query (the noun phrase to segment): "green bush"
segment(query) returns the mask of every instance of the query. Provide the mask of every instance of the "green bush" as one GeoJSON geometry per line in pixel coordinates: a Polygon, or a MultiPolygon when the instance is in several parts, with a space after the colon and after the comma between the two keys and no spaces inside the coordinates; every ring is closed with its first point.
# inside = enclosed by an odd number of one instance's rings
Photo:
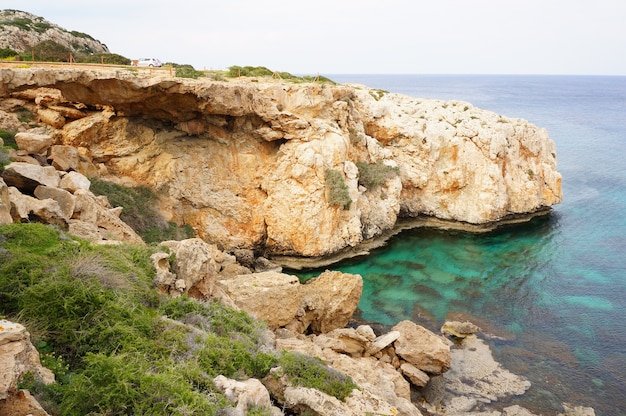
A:
{"type": "Polygon", "coordinates": [[[359,173],[359,184],[368,189],[372,189],[384,184],[387,180],[396,176],[400,173],[398,167],[389,166],[385,164],[380,160],[373,164],[361,161],[356,163],[359,173]]]}
{"type": "Polygon", "coordinates": [[[249,66],[231,66],[228,68],[227,77],[237,77],[241,76],[246,77],[254,77],[273,76],[274,72],[267,68],[262,66],[255,67],[249,66]]]}
{"type": "Polygon", "coordinates": [[[349,209],[352,201],[350,197],[348,188],[345,182],[343,175],[338,170],[327,169],[325,174],[326,190],[327,199],[330,204],[340,206],[345,210],[349,209]]]}
{"type": "Polygon", "coordinates": [[[47,40],[34,45],[31,50],[20,54],[23,60],[28,61],[34,56],[35,61],[58,62],[68,62],[70,55],[72,52],[70,49],[51,40],[47,40]]]}
{"type": "Polygon", "coordinates": [[[52,415],[130,415],[139,414],[164,415],[218,414],[231,405],[211,381],[217,373],[236,377],[265,376],[278,359],[267,351],[261,336],[266,327],[243,312],[229,309],[217,302],[201,302],[184,296],[176,299],[158,295],[151,285],[154,274],[149,258],[154,249],[141,246],[93,246],[83,241],[72,239],[56,229],[40,224],[0,225],[0,314],[27,326],[44,362],[57,374],[57,384],[45,386],[29,375],[20,385],[29,389],[52,415]],[[184,322],[163,318],[164,314],[184,322]]]}
{"type": "Polygon", "coordinates": [[[99,53],[97,54],[78,54],[76,57],[76,61],[82,63],[94,63],[98,64],[121,65],[130,65],[131,63],[130,59],[120,55],[111,53],[99,53]]]}
{"type": "Polygon", "coordinates": [[[203,72],[195,70],[195,68],[191,65],[174,65],[175,69],[175,76],[183,78],[191,78],[196,79],[200,77],[204,77],[205,75],[203,72]]]}
{"type": "Polygon", "coordinates": [[[0,139],[1,137],[4,143],[4,146],[13,148],[13,149],[17,150],[18,148],[15,139],[16,132],[15,131],[11,131],[5,130],[0,128],[0,139]]]}
{"type": "Polygon", "coordinates": [[[4,59],[14,57],[18,55],[20,54],[16,51],[12,49],[8,48],[0,48],[0,59],[4,59]]]}
{"type": "Polygon", "coordinates": [[[282,354],[279,360],[279,364],[282,371],[289,379],[292,384],[299,386],[311,388],[319,390],[336,398],[343,401],[354,389],[358,389],[358,385],[356,385],[348,375],[327,366],[320,360],[314,357],[309,356],[294,352],[287,352],[282,354]]]}
{"type": "Polygon", "coordinates": [[[105,195],[113,206],[119,206],[123,208],[120,218],[140,235],[146,243],[156,243],[168,240],[177,240],[194,237],[195,232],[190,225],[180,226],[172,222],[165,221],[157,209],[158,203],[158,196],[150,189],[146,187],[126,187],[107,181],[91,178],[90,190],[97,195],[105,195]]]}

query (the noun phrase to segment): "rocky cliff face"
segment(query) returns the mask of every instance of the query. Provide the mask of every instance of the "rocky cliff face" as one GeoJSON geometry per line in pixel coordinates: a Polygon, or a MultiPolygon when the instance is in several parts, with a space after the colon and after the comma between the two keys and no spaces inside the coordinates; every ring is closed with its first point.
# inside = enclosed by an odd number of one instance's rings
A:
{"type": "Polygon", "coordinates": [[[378,95],[363,86],[316,84],[296,84],[268,79],[215,81],[183,79],[139,74],[124,70],[104,72],[33,69],[1,69],[0,100],[18,100],[18,105],[30,107],[49,128],[57,145],[71,145],[99,167],[98,173],[121,183],[148,185],[161,194],[161,210],[168,219],[192,225],[200,237],[222,249],[249,248],[267,251],[274,255],[325,256],[359,244],[393,228],[399,217],[431,216],[457,222],[484,224],[545,209],[561,201],[561,176],[557,173],[555,147],[545,131],[523,120],[506,118],[461,102],[421,100],[394,94],[378,95]]]}
{"type": "Polygon", "coordinates": [[[26,12],[15,10],[0,10],[0,48],[9,48],[19,52],[29,51],[30,48],[44,41],[53,41],[75,52],[92,53],[109,53],[108,49],[105,45],[85,34],[75,32],[71,32],[49,22],[41,17],[26,12]]]}

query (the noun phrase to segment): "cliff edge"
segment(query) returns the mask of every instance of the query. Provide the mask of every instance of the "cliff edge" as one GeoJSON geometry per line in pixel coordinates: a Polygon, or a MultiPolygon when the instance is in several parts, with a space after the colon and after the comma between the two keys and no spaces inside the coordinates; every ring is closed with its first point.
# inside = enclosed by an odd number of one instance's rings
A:
{"type": "Polygon", "coordinates": [[[194,80],[126,70],[98,71],[66,69],[18,68],[1,70],[0,100],[6,113],[18,107],[30,109],[46,127],[56,145],[70,145],[99,169],[80,173],[126,184],[148,186],[160,194],[160,210],[167,219],[194,227],[198,236],[224,250],[243,248],[263,251],[268,255],[323,257],[357,245],[392,230],[400,218],[434,217],[444,220],[478,225],[494,223],[518,215],[538,212],[562,201],[561,176],[557,171],[555,146],[546,131],[526,121],[504,117],[463,102],[419,99],[370,89],[364,86],[290,82],[271,79],[194,80]]]}

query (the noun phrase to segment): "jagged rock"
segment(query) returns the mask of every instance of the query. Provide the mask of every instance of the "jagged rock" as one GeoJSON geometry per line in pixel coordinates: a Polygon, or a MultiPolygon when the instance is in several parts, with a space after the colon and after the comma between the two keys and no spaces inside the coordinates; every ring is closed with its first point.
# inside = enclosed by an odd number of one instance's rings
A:
{"type": "Polygon", "coordinates": [[[401,333],[398,331],[391,331],[387,333],[380,336],[373,340],[368,349],[367,352],[369,355],[373,355],[377,354],[377,353],[390,345],[394,342],[400,337],[401,333]]]}
{"type": "Polygon", "coordinates": [[[0,415],[15,416],[49,416],[49,415],[31,394],[26,390],[18,390],[16,394],[5,400],[0,400],[0,415]]]}
{"type": "Polygon", "coordinates": [[[0,178],[0,225],[5,224],[12,223],[13,219],[11,215],[11,204],[8,187],[2,178],[0,178]]]}
{"type": "Polygon", "coordinates": [[[58,187],[60,180],[58,172],[52,166],[42,166],[19,162],[13,162],[5,167],[2,177],[8,186],[13,186],[24,192],[32,194],[37,186],[44,185],[42,186],[58,187]]]}
{"type": "Polygon", "coordinates": [[[325,271],[318,277],[310,280],[302,286],[303,315],[298,317],[300,324],[300,332],[304,332],[309,326],[314,333],[325,333],[334,329],[343,328],[347,325],[358,305],[362,291],[363,281],[361,275],[347,274],[336,271],[325,271]]]}
{"type": "Polygon", "coordinates": [[[453,321],[446,321],[441,328],[441,333],[447,336],[451,336],[457,338],[464,338],[477,332],[481,330],[478,326],[468,321],[463,322],[453,321]]]}
{"type": "Polygon", "coordinates": [[[119,215],[116,211],[102,206],[97,198],[89,191],[85,189],[77,189],[74,193],[76,200],[75,210],[73,219],[96,225],[98,232],[98,241],[115,241],[138,244],[144,244],[140,236],[128,225],[119,219],[119,215]]]}
{"type": "Polygon", "coordinates": [[[376,339],[376,335],[374,331],[370,325],[360,325],[356,328],[356,332],[370,342],[372,342],[376,339]]]}
{"type": "Polygon", "coordinates": [[[68,218],[58,202],[52,199],[39,199],[23,194],[15,187],[9,187],[9,196],[11,203],[11,212],[14,222],[29,221],[32,216],[36,217],[40,222],[55,224],[63,226],[67,225],[68,218]]]}
{"type": "Polygon", "coordinates": [[[298,414],[333,415],[364,415],[368,414],[387,415],[394,415],[399,414],[411,416],[421,416],[419,410],[408,401],[395,397],[396,404],[391,403],[383,398],[370,388],[364,387],[360,390],[354,390],[343,402],[318,390],[302,387],[292,386],[287,377],[281,374],[279,369],[273,369],[263,381],[270,392],[284,407],[298,414]]]}
{"type": "Polygon", "coordinates": [[[37,154],[41,153],[45,151],[54,143],[54,139],[52,136],[45,134],[36,134],[28,132],[20,132],[15,135],[15,141],[19,149],[28,153],[29,154],[37,154]]]}
{"type": "Polygon", "coordinates": [[[54,111],[58,113],[62,116],[66,118],[73,119],[79,119],[85,117],[87,114],[80,110],[74,107],[70,107],[63,105],[47,105],[47,108],[54,111]]]}
{"type": "Polygon", "coordinates": [[[150,258],[156,273],[153,281],[156,287],[160,292],[167,293],[173,296],[179,295],[183,293],[186,286],[182,278],[183,284],[176,284],[177,279],[177,275],[170,270],[170,255],[163,252],[158,252],[151,255],[150,258]]]}
{"type": "Polygon", "coordinates": [[[357,330],[353,328],[337,328],[325,334],[326,336],[339,341],[339,345],[333,348],[334,351],[356,357],[361,357],[368,347],[370,340],[357,332],[357,330]]]}
{"type": "Polygon", "coordinates": [[[42,122],[54,128],[59,129],[64,126],[66,121],[64,117],[58,112],[54,110],[47,108],[38,108],[37,111],[37,116],[40,122],[42,122]]]}
{"type": "Polygon", "coordinates": [[[274,407],[271,402],[269,393],[265,386],[258,380],[252,378],[244,381],[240,381],[229,379],[222,375],[219,375],[212,380],[216,387],[224,392],[229,401],[236,404],[234,412],[229,412],[228,415],[239,416],[245,416],[252,407],[263,408],[270,410],[272,415],[278,415],[282,414],[279,409],[274,407]]]}
{"type": "Polygon", "coordinates": [[[218,262],[223,258],[224,254],[218,250],[216,246],[208,244],[199,238],[193,238],[180,241],[169,241],[161,243],[170,249],[176,259],[172,267],[173,278],[165,270],[167,264],[160,259],[161,269],[160,273],[163,277],[159,282],[158,287],[171,293],[188,293],[193,296],[204,299],[212,297],[215,293],[215,287],[218,277],[218,262]]]}
{"type": "Polygon", "coordinates": [[[76,203],[76,197],[71,193],[63,189],[44,186],[38,186],[34,192],[35,197],[41,200],[51,199],[57,202],[61,210],[62,217],[67,223],[73,215],[76,203]]]}
{"type": "MultiPolygon", "coordinates": [[[[276,339],[276,349],[292,351],[320,358],[330,366],[347,374],[359,385],[365,395],[370,395],[378,398],[378,403],[395,407],[399,414],[410,414],[419,415],[420,413],[410,401],[410,386],[407,380],[391,365],[371,357],[351,357],[333,350],[333,339],[326,334],[306,338],[290,337],[280,337],[276,339]]],[[[349,397],[346,402],[350,401],[349,397]]]]}
{"type": "Polygon", "coordinates": [[[273,329],[286,325],[292,321],[301,307],[301,301],[302,297],[300,284],[296,276],[273,272],[264,272],[238,276],[233,279],[220,280],[219,285],[230,298],[234,301],[237,306],[261,320],[267,321],[269,327],[273,329]]]}
{"type": "Polygon", "coordinates": [[[52,145],[48,155],[48,160],[51,161],[52,166],[61,171],[78,170],[80,159],[80,154],[75,147],[66,145],[52,145]]]}
{"type": "Polygon", "coordinates": [[[80,189],[87,191],[91,185],[89,179],[80,173],[72,171],[64,175],[61,179],[59,184],[59,188],[64,189],[72,193],[74,193],[80,189]]]}
{"type": "Polygon", "coordinates": [[[452,358],[449,371],[444,374],[446,391],[441,404],[453,414],[458,413],[464,414],[474,410],[479,412],[480,408],[473,409],[483,403],[489,403],[507,396],[523,394],[530,386],[529,381],[508,371],[495,361],[487,344],[474,335],[470,335],[462,339],[460,346],[452,349],[451,354],[452,358]]]}
{"type": "Polygon", "coordinates": [[[401,372],[405,376],[410,380],[412,384],[418,387],[422,387],[426,386],[430,378],[428,374],[412,365],[408,363],[402,363],[400,367],[401,372]]]}
{"type": "Polygon", "coordinates": [[[24,410],[32,411],[34,415],[48,415],[26,391],[21,393],[18,389],[18,383],[25,374],[31,372],[37,379],[46,384],[54,383],[54,376],[51,371],[41,365],[38,352],[30,341],[30,335],[22,325],[2,319],[0,323],[0,370],[0,414],[15,415],[28,413],[21,413],[24,410]],[[17,409],[20,413],[14,413],[17,409]]]}
{"type": "Polygon", "coordinates": [[[431,374],[441,374],[449,369],[451,361],[450,347],[443,338],[410,321],[406,320],[394,326],[391,330],[400,332],[400,335],[394,344],[396,354],[409,363],[421,370],[431,374]]]}

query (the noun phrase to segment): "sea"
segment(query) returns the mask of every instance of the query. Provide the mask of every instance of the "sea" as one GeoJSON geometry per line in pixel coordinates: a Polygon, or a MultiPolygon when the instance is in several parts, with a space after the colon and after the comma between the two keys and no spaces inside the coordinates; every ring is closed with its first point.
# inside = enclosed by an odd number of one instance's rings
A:
{"type": "Polygon", "coordinates": [[[356,316],[363,321],[389,326],[403,320],[411,320],[436,332],[446,320],[471,320],[483,329],[479,336],[488,342],[496,358],[505,368],[530,380],[533,386],[522,396],[505,399],[499,406],[522,405],[536,414],[555,415],[562,411],[561,403],[593,407],[597,415],[626,415],[626,76],[462,75],[341,75],[327,75],[338,83],[356,83],[390,92],[421,98],[466,101],[477,107],[509,117],[525,119],[547,130],[557,149],[557,167],[563,178],[563,201],[548,215],[520,225],[506,226],[484,235],[422,228],[404,231],[367,256],[332,265],[333,269],[362,275],[364,282],[363,293],[356,316]]]}

